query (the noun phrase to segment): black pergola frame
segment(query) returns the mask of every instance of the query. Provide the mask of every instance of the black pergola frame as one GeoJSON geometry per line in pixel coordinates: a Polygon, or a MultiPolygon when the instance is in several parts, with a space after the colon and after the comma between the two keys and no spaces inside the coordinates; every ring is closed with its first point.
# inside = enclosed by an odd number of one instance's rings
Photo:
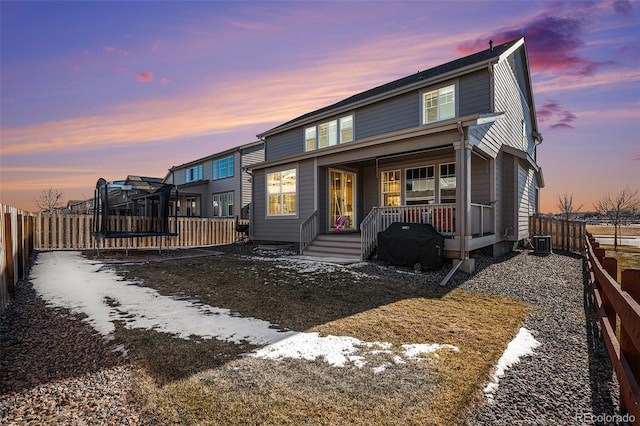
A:
{"type": "Polygon", "coordinates": [[[170,223],[169,204],[172,197],[178,198],[178,191],[176,186],[172,184],[163,184],[153,191],[148,193],[138,194],[133,198],[129,199],[128,191],[120,185],[110,183],[101,177],[97,182],[94,194],[94,206],[92,226],[92,235],[98,240],[102,238],[126,238],[151,237],[178,236],[177,208],[174,209],[174,229],[171,229],[170,223]],[[121,194],[124,193],[126,203],[125,216],[132,218],[143,218],[152,219],[147,222],[147,228],[143,229],[115,230],[110,229],[110,219],[112,207],[109,200],[110,189],[121,194]],[[147,207],[144,214],[134,214],[139,212],[137,207],[141,201],[147,207]],[[133,208],[129,208],[129,203],[132,203],[133,208]]]}

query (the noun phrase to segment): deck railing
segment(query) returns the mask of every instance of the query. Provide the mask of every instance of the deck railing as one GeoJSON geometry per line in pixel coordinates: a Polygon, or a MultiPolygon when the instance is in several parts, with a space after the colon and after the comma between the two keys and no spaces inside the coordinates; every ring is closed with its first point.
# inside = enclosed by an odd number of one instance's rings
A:
{"type": "Polygon", "coordinates": [[[306,219],[300,224],[300,240],[299,253],[302,254],[303,250],[314,240],[318,233],[318,210],[316,210],[306,219]]]}
{"type": "Polygon", "coordinates": [[[598,316],[602,335],[620,386],[620,406],[622,411],[630,414],[636,419],[640,419],[640,388],[638,382],[640,378],[640,303],[640,269],[624,269],[621,273],[621,281],[620,285],[613,277],[617,277],[617,259],[605,257],[605,252],[590,234],[587,234],[586,240],[587,264],[589,272],[589,283],[592,289],[594,306],[598,316]],[[619,318],[619,340],[616,334],[618,320],[619,318]]]}
{"type": "MultiPolygon", "coordinates": [[[[360,224],[360,228],[362,239],[362,258],[367,259],[373,252],[377,245],[377,233],[382,231],[395,222],[425,223],[430,224],[439,232],[446,236],[454,236],[456,232],[456,215],[454,204],[431,204],[427,205],[390,206],[380,207],[374,207],[360,224]]],[[[493,207],[474,204],[472,208],[472,212],[476,209],[478,218],[484,222],[478,225],[480,232],[486,232],[493,227],[488,224],[493,223],[490,214],[486,214],[485,210],[493,207]]]]}

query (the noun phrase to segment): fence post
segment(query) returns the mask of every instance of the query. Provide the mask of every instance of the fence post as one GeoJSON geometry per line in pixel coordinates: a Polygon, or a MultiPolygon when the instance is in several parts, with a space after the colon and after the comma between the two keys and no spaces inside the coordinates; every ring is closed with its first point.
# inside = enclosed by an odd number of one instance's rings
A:
{"type": "Polygon", "coordinates": [[[5,256],[5,263],[7,284],[7,288],[11,297],[15,293],[15,289],[14,285],[15,283],[13,247],[12,228],[12,222],[11,213],[4,213],[3,217],[4,223],[4,240],[5,248],[4,252],[5,256]]]}
{"type": "MultiPolygon", "coordinates": [[[[625,324],[621,321],[620,330],[620,347],[621,353],[625,357],[636,382],[640,382],[640,353],[633,343],[625,324]]],[[[622,290],[627,292],[635,301],[640,302],[640,269],[626,269],[621,272],[621,286],[622,290]]],[[[621,407],[626,410],[626,405],[621,399],[621,407]]]]}
{"type": "MultiPolygon", "coordinates": [[[[601,295],[605,312],[613,330],[616,330],[617,320],[617,316],[614,308],[605,291],[601,291],[601,295]]],[[[596,252],[596,257],[597,257],[604,270],[615,280],[617,280],[617,260],[614,258],[602,257],[601,259],[596,252]]],[[[596,251],[604,253],[606,251],[603,249],[597,249],[593,251],[596,251]]]]}

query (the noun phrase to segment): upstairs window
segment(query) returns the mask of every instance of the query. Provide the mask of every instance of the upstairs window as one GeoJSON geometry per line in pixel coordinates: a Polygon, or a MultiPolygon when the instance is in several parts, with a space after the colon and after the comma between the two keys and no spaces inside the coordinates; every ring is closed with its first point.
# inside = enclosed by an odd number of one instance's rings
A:
{"type": "Polygon", "coordinates": [[[185,182],[187,183],[196,181],[204,179],[203,178],[203,165],[199,165],[185,170],[185,182]]]}
{"type": "Polygon", "coordinates": [[[222,178],[231,177],[234,175],[234,156],[230,156],[213,161],[213,180],[222,179],[222,178]]]}
{"type": "Polygon", "coordinates": [[[312,151],[316,149],[317,149],[316,142],[316,127],[314,126],[315,127],[306,128],[305,131],[305,151],[312,151]]]}
{"type": "Polygon", "coordinates": [[[344,143],[348,142],[353,141],[353,116],[342,117],[339,121],[340,125],[340,143],[344,143]]]}
{"type": "Polygon", "coordinates": [[[428,92],[423,94],[423,124],[426,124],[455,117],[455,85],[451,85],[428,92]]]}
{"type": "Polygon", "coordinates": [[[354,141],[353,124],[353,116],[349,115],[336,120],[329,121],[318,125],[305,128],[305,152],[354,141]]]}

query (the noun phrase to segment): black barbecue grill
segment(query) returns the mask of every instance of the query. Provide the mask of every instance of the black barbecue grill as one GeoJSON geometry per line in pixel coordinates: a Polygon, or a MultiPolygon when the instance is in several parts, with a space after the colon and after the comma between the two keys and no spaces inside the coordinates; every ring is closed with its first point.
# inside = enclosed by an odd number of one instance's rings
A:
{"type": "Polygon", "coordinates": [[[439,269],[443,266],[444,254],[444,236],[439,233],[429,224],[394,222],[386,230],[378,233],[377,259],[386,262],[402,266],[414,266],[415,270],[428,269],[439,269]]]}
{"type": "Polygon", "coordinates": [[[249,238],[249,224],[240,224],[238,221],[238,217],[236,217],[235,230],[238,233],[244,234],[236,241],[239,242],[244,242],[242,243],[248,242],[249,238]]]}

